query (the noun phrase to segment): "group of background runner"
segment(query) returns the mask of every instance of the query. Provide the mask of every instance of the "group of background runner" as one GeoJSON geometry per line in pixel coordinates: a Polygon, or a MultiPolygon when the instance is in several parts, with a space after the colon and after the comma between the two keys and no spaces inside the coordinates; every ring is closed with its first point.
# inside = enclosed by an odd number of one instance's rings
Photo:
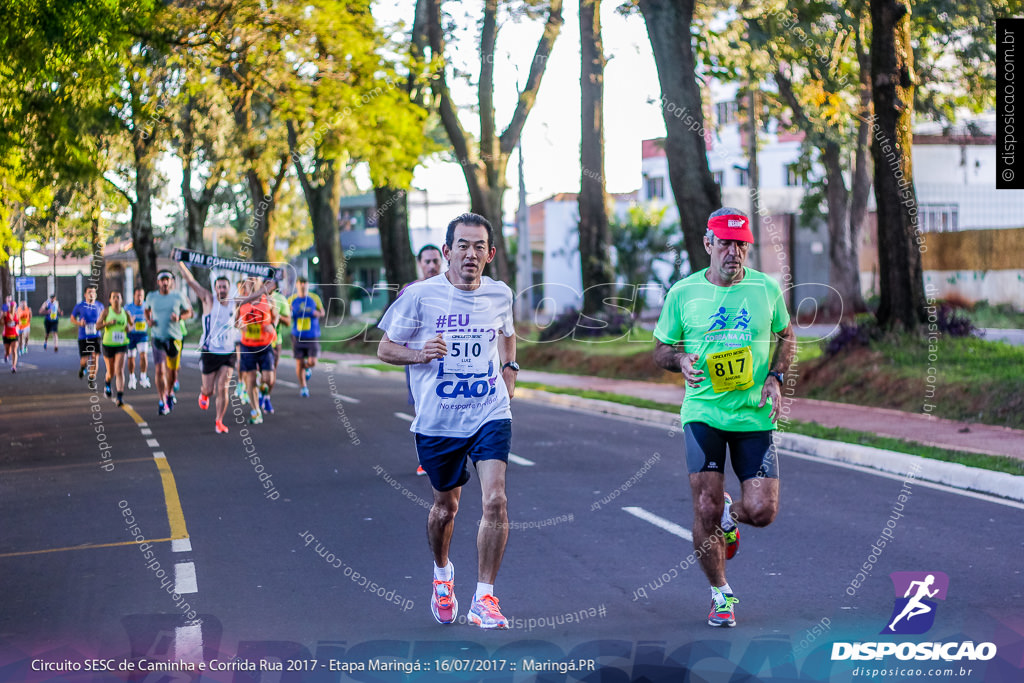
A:
{"type": "MultiPolygon", "coordinates": [[[[509,535],[505,476],[511,443],[511,403],[518,371],[510,287],[482,274],[495,255],[492,226],[481,216],[463,213],[449,224],[443,249],[428,245],[417,256],[424,278],[407,286],[382,317],[378,356],[383,362],[406,366],[409,394],[417,415],[411,425],[421,472],[429,478],[434,498],[426,525],[433,562],[431,610],[438,623],[453,623],[459,613],[449,549],[462,487],[471,479],[466,460],[471,461],[481,481],[482,516],[477,537],[478,581],[468,619],[483,628],[509,628],[493,590],[509,535]],[[450,266],[441,273],[442,256],[450,266]]],[[[744,264],[754,239],[745,214],[725,207],[710,215],[704,242],[711,265],[675,283],[667,294],[654,334],[656,365],[682,374],[687,385],[680,412],[694,512],[693,544],[711,588],[712,602],[707,624],[734,627],[736,597],[725,576],[725,562],[735,556],[739,543],[738,522],[761,528],[773,522],[779,507],[779,468],[773,433],[781,406],[782,386],[795,353],[795,336],[778,282],[744,264]],[[740,482],[740,496],[735,502],[723,488],[727,455],[740,482]]],[[[300,277],[290,301],[277,290],[276,280],[242,279],[233,300],[229,278],[216,277],[211,291],[201,286],[183,263],[182,274],[203,305],[199,407],[206,411],[211,395],[216,401],[215,431],[224,434],[230,374],[237,363],[251,409],[250,422],[258,425],[273,408],[270,401],[284,330],[291,326],[300,396],[309,397],[308,380],[319,355],[320,322],[325,313],[322,301],[300,277]]],[[[144,296],[136,289],[133,304],[123,307],[120,292],[111,292],[108,309],[96,301],[96,287],[86,287],[84,299],[71,312],[71,322],[79,328],[80,375],[94,380],[100,347],[106,362],[105,393],[123,403],[125,356],[131,357],[129,389],[135,386],[134,359],[137,354],[145,383],[147,340],[152,343],[160,414],[171,412],[182,349],[182,321],[193,315],[188,299],[174,287],[171,272],[158,274],[159,289],[144,296]]],[[[16,372],[22,310],[11,299],[2,308],[5,354],[16,372]]],[[[47,315],[47,337],[52,334],[61,309],[53,296],[39,311],[47,315]]]]}

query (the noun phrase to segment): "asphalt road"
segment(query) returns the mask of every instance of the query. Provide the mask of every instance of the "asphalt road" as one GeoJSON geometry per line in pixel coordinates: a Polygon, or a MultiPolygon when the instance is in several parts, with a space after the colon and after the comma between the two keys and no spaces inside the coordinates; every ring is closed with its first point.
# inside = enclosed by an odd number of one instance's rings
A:
{"type": "MultiPolygon", "coordinates": [[[[496,591],[513,630],[488,633],[465,623],[439,626],[429,612],[431,561],[424,530],[430,491],[426,478],[418,478],[402,374],[353,375],[323,365],[314,372],[309,399],[299,398],[290,362],[274,394],[275,413],[260,427],[237,423],[229,410],[230,435],[215,435],[212,416],[195,405],[199,376],[194,357],[186,360],[179,405],[170,416],[158,417],[153,389],[128,393],[129,409],[119,409],[79,378],[70,346],[59,354],[30,353],[15,376],[0,367],[0,568],[0,681],[17,680],[410,680],[685,680],[860,680],[856,666],[892,668],[877,680],[928,680],[1020,681],[1024,659],[1024,510],[1018,506],[926,485],[910,477],[891,477],[782,454],[782,509],[768,529],[743,529],[739,555],[727,565],[729,580],[739,598],[736,629],[713,629],[705,624],[710,592],[698,566],[687,564],[692,513],[680,435],[659,427],[514,400],[513,460],[507,475],[512,530],[496,591]],[[949,576],[948,594],[936,605],[934,626],[924,635],[881,636],[895,604],[891,572],[942,572],[949,576]],[[830,661],[834,642],[993,642],[999,652],[989,661],[830,661]],[[281,661],[299,671],[152,672],[138,669],[153,661],[194,662],[281,661]],[[53,671],[94,656],[135,672],[118,674],[53,671]],[[422,668],[417,673],[337,670],[383,663],[422,668]],[[597,672],[539,673],[530,666],[566,667],[570,660],[597,672]],[[888,544],[871,550],[884,533],[888,544]]],[[[457,595],[465,613],[475,586],[475,537],[481,509],[475,478],[464,491],[453,540],[457,595]]],[[[730,472],[728,490],[739,490],[730,472]]]]}

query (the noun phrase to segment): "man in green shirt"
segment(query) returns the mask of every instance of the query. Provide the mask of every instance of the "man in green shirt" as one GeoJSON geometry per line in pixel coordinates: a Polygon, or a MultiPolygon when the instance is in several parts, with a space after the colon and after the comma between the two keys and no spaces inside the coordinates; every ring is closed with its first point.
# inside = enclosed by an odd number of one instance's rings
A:
{"type": "MultiPolygon", "coordinates": [[[[278,314],[278,323],[276,329],[276,337],[273,348],[274,362],[274,369],[279,367],[283,336],[289,333],[292,321],[291,316],[291,307],[287,297],[280,292],[280,282],[274,278],[267,281],[272,288],[268,297],[271,307],[278,314]]],[[[274,410],[269,397],[274,385],[274,378],[269,383],[260,385],[260,403],[262,411],[272,414],[274,410]]]]}
{"type": "Polygon", "coordinates": [[[711,214],[703,244],[710,255],[711,266],[678,282],[669,290],[655,330],[655,361],[661,368],[682,373],[687,383],[681,410],[688,469],[694,505],[693,544],[711,587],[713,601],[707,623],[713,626],[735,627],[734,604],[738,601],[725,577],[725,561],[732,558],[738,548],[739,534],[736,521],[763,528],[773,521],[778,509],[779,487],[777,454],[772,435],[781,405],[782,383],[795,353],[796,341],[781,289],[773,278],[744,266],[753,238],[747,217],[736,209],[724,208],[711,214]],[[733,503],[724,489],[725,457],[728,446],[733,469],[741,483],[741,499],[733,503]],[[778,341],[773,358],[769,357],[773,337],[778,341]]]}

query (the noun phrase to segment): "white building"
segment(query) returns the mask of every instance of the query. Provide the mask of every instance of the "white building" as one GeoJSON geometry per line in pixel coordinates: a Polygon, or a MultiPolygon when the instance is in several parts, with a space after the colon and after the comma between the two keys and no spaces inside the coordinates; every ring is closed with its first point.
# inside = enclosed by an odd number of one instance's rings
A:
{"type": "MultiPolygon", "coordinates": [[[[574,193],[559,193],[543,201],[530,206],[529,223],[531,247],[535,250],[543,244],[542,283],[542,294],[539,301],[534,291],[533,309],[548,318],[570,309],[580,309],[582,305],[582,278],[578,236],[579,213],[578,206],[578,195],[574,193]]],[[[614,203],[614,216],[621,220],[625,219],[628,209],[637,199],[637,193],[608,195],[614,203]]]]}
{"type": "MultiPolygon", "coordinates": [[[[963,130],[941,131],[934,123],[916,126],[912,154],[920,227],[925,234],[925,250],[922,256],[926,283],[938,297],[955,296],[968,301],[984,300],[1024,307],[1024,191],[995,189],[996,162],[994,116],[971,121],[963,130]]],[[[802,135],[778,131],[778,123],[771,120],[759,136],[758,163],[762,224],[756,267],[776,276],[785,288],[790,282],[798,286],[789,299],[793,305],[823,299],[829,271],[827,226],[803,223],[799,212],[805,184],[794,166],[799,159],[802,135]]],[[[750,212],[747,136],[736,116],[735,89],[714,84],[712,92],[716,99],[705,137],[710,170],[722,188],[722,204],[750,212]]],[[[643,141],[640,200],[668,206],[666,221],[679,220],[670,185],[663,140],[643,141]]],[[[878,292],[878,258],[873,194],[861,249],[861,283],[866,297],[878,292]]],[[[821,167],[811,169],[814,176],[822,176],[821,167]]]]}

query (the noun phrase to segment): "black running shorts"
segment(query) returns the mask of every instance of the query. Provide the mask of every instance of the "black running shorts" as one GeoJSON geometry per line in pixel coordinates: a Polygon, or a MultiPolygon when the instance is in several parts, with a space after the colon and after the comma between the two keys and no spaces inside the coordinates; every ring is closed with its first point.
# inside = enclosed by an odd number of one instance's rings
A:
{"type": "Polygon", "coordinates": [[[689,422],[684,427],[684,434],[688,471],[692,474],[700,472],[719,472],[724,474],[727,448],[731,458],[733,469],[740,481],[758,477],[779,478],[778,457],[771,430],[742,432],[721,430],[700,422],[689,422]]]}

